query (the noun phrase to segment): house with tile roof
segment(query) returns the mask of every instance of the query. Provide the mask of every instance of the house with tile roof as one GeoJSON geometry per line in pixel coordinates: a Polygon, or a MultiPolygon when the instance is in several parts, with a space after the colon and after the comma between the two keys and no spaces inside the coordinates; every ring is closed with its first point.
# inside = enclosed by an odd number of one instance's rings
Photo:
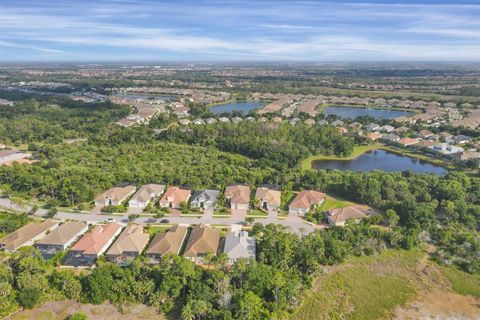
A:
{"type": "Polygon", "coordinates": [[[59,252],[64,251],[69,247],[76,241],[85,233],[88,231],[88,226],[85,222],[77,221],[69,221],[62,224],[57,228],[52,231],[35,243],[35,246],[39,251],[45,259],[49,259],[59,252]]]}
{"type": "Polygon", "coordinates": [[[184,256],[192,261],[201,262],[203,256],[208,253],[217,254],[220,238],[220,230],[213,228],[207,226],[203,224],[195,226],[192,230],[185,249],[184,256]]]}
{"type": "Polygon", "coordinates": [[[77,242],[74,245],[67,254],[62,261],[62,266],[83,267],[92,267],[98,257],[104,253],[120,233],[123,227],[117,223],[113,222],[108,224],[95,226],[93,230],[85,235],[77,242]]]}
{"type": "Polygon", "coordinates": [[[289,205],[289,214],[294,214],[298,215],[303,216],[312,208],[316,207],[320,205],[324,202],[326,195],[325,193],[320,192],[312,190],[303,190],[297,194],[297,195],[289,205]]]}
{"type": "Polygon", "coordinates": [[[117,206],[122,204],[129,197],[135,193],[136,187],[132,185],[129,185],[121,187],[115,187],[108,190],[98,195],[95,199],[95,206],[101,207],[112,206],[117,206]]]}
{"type": "Polygon", "coordinates": [[[145,232],[143,227],[135,224],[130,224],[125,228],[116,240],[108,250],[106,254],[107,259],[123,265],[127,264],[135,258],[140,255],[143,250],[146,246],[149,240],[149,234],[145,232]]]}
{"type": "Polygon", "coordinates": [[[216,190],[211,190],[206,189],[202,190],[197,190],[192,196],[190,204],[192,208],[211,209],[215,208],[218,198],[220,194],[220,191],[216,190]]]}
{"type": "Polygon", "coordinates": [[[367,212],[365,208],[360,206],[349,206],[351,207],[338,208],[328,211],[326,214],[327,219],[329,224],[333,226],[345,226],[346,222],[350,220],[354,221],[358,221],[367,217],[368,217],[367,212]]]}
{"type": "Polygon", "coordinates": [[[165,185],[155,184],[148,184],[141,187],[132,197],[129,201],[128,204],[130,208],[136,208],[145,209],[152,200],[158,197],[163,193],[165,189],[165,185]]]}
{"type": "Polygon", "coordinates": [[[264,210],[271,211],[276,211],[280,208],[281,202],[281,192],[278,187],[273,188],[266,186],[261,186],[257,188],[255,195],[255,200],[260,208],[264,210]]]}
{"type": "Polygon", "coordinates": [[[231,209],[247,210],[249,209],[250,195],[250,187],[245,185],[233,185],[226,188],[224,193],[225,197],[229,202],[231,209]]]}
{"type": "Polygon", "coordinates": [[[180,209],[181,202],[182,203],[187,203],[190,198],[191,194],[191,190],[186,189],[182,189],[178,187],[174,186],[175,187],[170,187],[163,195],[161,199],[159,201],[159,206],[164,207],[176,209],[180,209]]]}
{"type": "Polygon", "coordinates": [[[34,245],[35,241],[39,240],[45,236],[48,232],[52,231],[58,227],[59,222],[51,219],[49,219],[40,223],[32,222],[27,224],[13,232],[4,237],[0,239],[0,249],[1,249],[7,252],[13,252],[20,248],[25,246],[29,246],[34,245]]]}
{"type": "Polygon", "coordinates": [[[234,264],[237,260],[241,258],[248,259],[255,259],[256,255],[256,239],[253,237],[249,237],[248,232],[246,231],[237,231],[227,234],[225,239],[224,252],[227,254],[230,264],[234,264]]]}
{"type": "Polygon", "coordinates": [[[145,255],[149,258],[151,263],[158,263],[163,256],[167,254],[179,254],[183,244],[186,238],[188,230],[185,226],[176,225],[166,232],[162,232],[155,234],[155,235],[147,249],[145,255]]]}

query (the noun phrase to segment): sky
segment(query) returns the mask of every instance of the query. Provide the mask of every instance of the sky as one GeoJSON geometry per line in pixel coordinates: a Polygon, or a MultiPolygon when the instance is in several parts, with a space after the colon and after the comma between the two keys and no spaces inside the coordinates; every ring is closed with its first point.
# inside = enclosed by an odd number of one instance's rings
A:
{"type": "Polygon", "coordinates": [[[402,1],[369,0],[357,1],[306,1],[236,0],[224,1],[186,0],[166,1],[140,0],[0,0],[0,62],[80,62],[233,61],[308,61],[325,62],[348,61],[480,61],[480,0],[470,1],[453,0],[447,1],[408,0],[402,1]]]}

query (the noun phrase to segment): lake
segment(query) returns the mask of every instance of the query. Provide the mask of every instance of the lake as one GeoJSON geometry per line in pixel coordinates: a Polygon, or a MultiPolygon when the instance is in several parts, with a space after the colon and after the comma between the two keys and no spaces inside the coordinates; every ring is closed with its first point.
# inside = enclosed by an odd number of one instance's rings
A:
{"type": "Polygon", "coordinates": [[[437,175],[443,175],[448,171],[442,167],[417,159],[407,156],[400,155],[379,149],[366,152],[352,160],[314,160],[312,163],[312,167],[317,170],[322,169],[332,169],[357,171],[365,171],[382,170],[388,172],[399,172],[409,170],[418,173],[433,173],[437,175]]]}
{"type": "Polygon", "coordinates": [[[235,111],[239,111],[245,114],[252,110],[261,108],[264,105],[262,104],[263,103],[250,101],[251,102],[234,102],[223,104],[212,106],[210,109],[212,113],[223,113],[235,111]]]}
{"type": "Polygon", "coordinates": [[[372,108],[364,107],[342,106],[328,106],[322,111],[326,115],[335,115],[342,118],[354,119],[361,116],[368,116],[379,119],[391,119],[403,116],[409,116],[414,115],[414,112],[397,110],[385,109],[372,108]]]}

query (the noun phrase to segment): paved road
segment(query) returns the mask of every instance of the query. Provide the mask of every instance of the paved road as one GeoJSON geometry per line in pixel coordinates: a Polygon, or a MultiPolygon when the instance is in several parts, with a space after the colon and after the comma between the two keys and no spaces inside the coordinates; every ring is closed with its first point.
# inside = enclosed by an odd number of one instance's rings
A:
{"type": "MultiPolygon", "coordinates": [[[[230,217],[226,218],[214,218],[209,215],[199,217],[189,217],[185,216],[173,217],[165,217],[169,220],[169,224],[181,224],[186,225],[203,223],[205,224],[226,225],[241,224],[245,222],[243,218],[230,217]]],[[[299,217],[292,216],[282,219],[270,215],[266,218],[258,218],[254,220],[265,225],[270,223],[283,225],[289,228],[294,232],[300,234],[306,234],[322,227],[315,227],[305,222],[299,217]]],[[[71,219],[94,223],[103,222],[106,218],[111,217],[118,222],[128,222],[128,215],[112,215],[96,213],[75,213],[59,211],[54,218],[59,219],[71,219]]],[[[20,207],[12,202],[7,198],[0,198],[0,207],[14,211],[19,211],[24,212],[30,210],[29,206],[20,207]]],[[[140,217],[134,221],[139,224],[146,224],[153,223],[157,224],[157,221],[151,217],[140,217]]],[[[47,210],[43,209],[39,209],[35,214],[37,216],[42,216],[46,214],[47,210]]]]}

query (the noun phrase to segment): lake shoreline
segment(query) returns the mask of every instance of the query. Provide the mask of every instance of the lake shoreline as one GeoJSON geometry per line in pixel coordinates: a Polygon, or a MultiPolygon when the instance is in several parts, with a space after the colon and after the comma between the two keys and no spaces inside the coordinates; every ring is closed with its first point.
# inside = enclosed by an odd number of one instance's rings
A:
{"type": "Polygon", "coordinates": [[[313,166],[314,161],[330,160],[337,161],[350,161],[354,160],[367,152],[377,150],[382,150],[393,153],[397,155],[405,156],[419,160],[423,161],[430,164],[441,167],[447,170],[452,170],[453,166],[440,159],[430,157],[422,153],[418,153],[414,151],[410,150],[399,149],[395,147],[382,144],[371,144],[373,145],[355,146],[354,150],[350,156],[346,157],[340,157],[333,155],[313,155],[303,160],[300,165],[303,170],[315,170],[313,166]]]}

